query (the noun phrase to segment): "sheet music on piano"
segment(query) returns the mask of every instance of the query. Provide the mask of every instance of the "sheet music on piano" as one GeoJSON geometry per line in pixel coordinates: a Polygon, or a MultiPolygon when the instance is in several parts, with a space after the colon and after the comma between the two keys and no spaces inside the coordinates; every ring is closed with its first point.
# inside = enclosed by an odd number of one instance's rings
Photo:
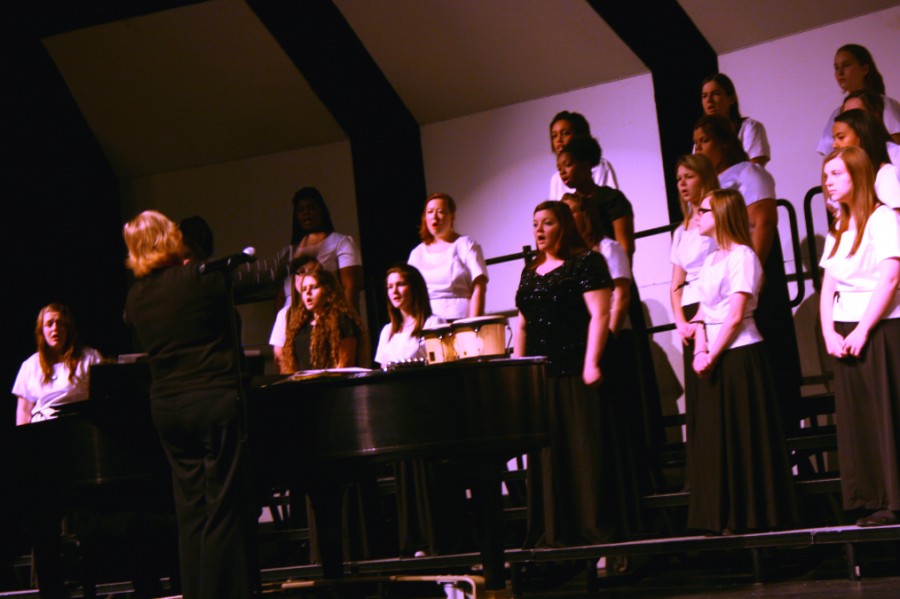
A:
{"type": "Polygon", "coordinates": [[[356,367],[347,367],[343,368],[320,369],[314,370],[302,370],[296,372],[280,382],[292,382],[310,380],[324,378],[342,378],[366,374],[374,371],[371,369],[356,367]]]}

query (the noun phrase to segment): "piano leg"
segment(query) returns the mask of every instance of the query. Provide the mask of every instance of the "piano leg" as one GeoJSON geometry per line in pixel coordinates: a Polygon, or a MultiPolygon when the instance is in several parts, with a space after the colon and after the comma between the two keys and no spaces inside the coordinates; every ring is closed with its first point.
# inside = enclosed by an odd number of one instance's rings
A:
{"type": "Polygon", "coordinates": [[[68,597],[68,592],[65,587],[64,569],[61,554],[61,530],[62,508],[51,499],[45,499],[37,498],[34,506],[25,509],[26,524],[33,548],[33,562],[37,577],[41,598],[55,599],[68,597]]]}
{"type": "Polygon", "coordinates": [[[481,553],[485,580],[485,589],[490,594],[505,590],[504,545],[501,472],[505,469],[505,460],[486,460],[478,469],[473,491],[473,501],[480,528],[481,553]]]}
{"type": "Polygon", "coordinates": [[[324,483],[316,485],[308,492],[313,509],[319,557],[322,569],[323,579],[335,579],[343,577],[342,516],[342,486],[337,483],[324,483]]]}

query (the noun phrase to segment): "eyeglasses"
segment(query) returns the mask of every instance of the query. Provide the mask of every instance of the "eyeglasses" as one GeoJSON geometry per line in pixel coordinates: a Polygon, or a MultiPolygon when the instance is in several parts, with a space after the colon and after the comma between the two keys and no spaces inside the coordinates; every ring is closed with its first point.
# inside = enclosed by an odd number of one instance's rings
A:
{"type": "Polygon", "coordinates": [[[712,210],[713,209],[709,208],[698,207],[698,214],[703,215],[703,214],[711,212],[712,210]]]}

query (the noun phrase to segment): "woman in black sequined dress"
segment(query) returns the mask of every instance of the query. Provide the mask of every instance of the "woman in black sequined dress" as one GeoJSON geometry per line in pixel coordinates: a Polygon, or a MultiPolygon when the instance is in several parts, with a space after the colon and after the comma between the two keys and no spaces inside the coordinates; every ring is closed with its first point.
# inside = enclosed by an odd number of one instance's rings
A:
{"type": "Polygon", "coordinates": [[[547,356],[549,380],[548,406],[551,435],[550,447],[529,456],[528,478],[529,512],[527,545],[558,546],[611,541],[616,535],[617,513],[614,483],[609,465],[611,453],[609,428],[613,425],[609,402],[603,399],[601,361],[607,336],[612,280],[603,257],[588,250],[579,234],[568,206],[561,202],[551,201],[539,204],[535,210],[533,225],[538,257],[523,271],[516,297],[519,314],[514,351],[515,356],[547,356]]]}

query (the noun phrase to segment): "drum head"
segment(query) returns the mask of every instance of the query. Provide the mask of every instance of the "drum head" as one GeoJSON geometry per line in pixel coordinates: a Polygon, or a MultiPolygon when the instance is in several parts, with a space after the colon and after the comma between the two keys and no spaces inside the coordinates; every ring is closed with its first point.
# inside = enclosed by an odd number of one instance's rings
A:
{"type": "Polygon", "coordinates": [[[483,316],[455,320],[451,325],[454,330],[465,329],[477,329],[483,326],[493,324],[507,325],[508,320],[505,316],[499,315],[487,315],[483,316]]]}

